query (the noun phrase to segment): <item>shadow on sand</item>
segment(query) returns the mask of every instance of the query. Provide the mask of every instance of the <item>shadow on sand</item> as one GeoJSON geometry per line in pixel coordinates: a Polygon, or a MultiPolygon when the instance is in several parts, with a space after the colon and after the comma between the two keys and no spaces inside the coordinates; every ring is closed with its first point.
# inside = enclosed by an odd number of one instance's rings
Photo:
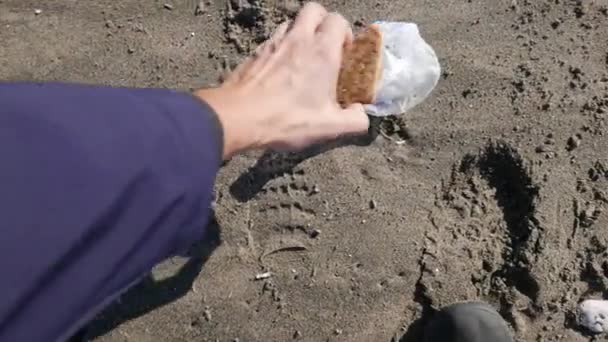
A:
{"type": "Polygon", "coordinates": [[[149,275],[123,295],[120,301],[115,303],[110,306],[89,324],[87,328],[72,338],[69,342],[80,342],[92,340],[108,333],[117,327],[126,322],[146,314],[151,311],[171,303],[187,294],[191,290],[193,283],[214,250],[221,244],[220,233],[220,228],[213,215],[202,240],[194,245],[188,253],[189,259],[174,276],[157,282],[149,275]]]}
{"type": "Polygon", "coordinates": [[[232,196],[240,202],[246,202],[254,198],[264,187],[268,182],[286,173],[292,173],[294,168],[299,164],[308,159],[317,156],[334,149],[347,146],[369,146],[379,135],[381,119],[379,118],[370,117],[370,128],[367,134],[361,136],[343,137],[331,142],[312,146],[302,151],[294,153],[282,153],[270,151],[265,152],[258,160],[256,164],[243,173],[230,187],[230,192],[232,196]]]}

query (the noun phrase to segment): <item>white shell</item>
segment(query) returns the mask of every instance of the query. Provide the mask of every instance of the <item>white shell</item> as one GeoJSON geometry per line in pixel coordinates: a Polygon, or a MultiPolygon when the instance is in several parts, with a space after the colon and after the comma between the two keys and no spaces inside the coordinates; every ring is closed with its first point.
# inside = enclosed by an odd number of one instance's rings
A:
{"type": "Polygon", "coordinates": [[[577,316],[578,324],[583,326],[592,332],[598,334],[608,332],[608,301],[604,300],[586,300],[579,304],[577,311],[577,316]]]}
{"type": "Polygon", "coordinates": [[[433,49],[424,40],[420,35],[417,25],[412,23],[398,22],[377,22],[383,35],[382,64],[382,74],[374,104],[365,106],[366,112],[373,116],[385,116],[402,114],[420,103],[429,95],[436,85],[439,79],[441,70],[439,62],[433,49]]]}

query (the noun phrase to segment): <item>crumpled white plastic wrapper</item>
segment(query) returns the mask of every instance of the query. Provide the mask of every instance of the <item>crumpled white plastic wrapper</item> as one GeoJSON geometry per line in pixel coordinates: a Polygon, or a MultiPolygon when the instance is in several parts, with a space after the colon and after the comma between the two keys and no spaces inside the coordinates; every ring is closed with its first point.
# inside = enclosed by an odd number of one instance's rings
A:
{"type": "Polygon", "coordinates": [[[578,323],[586,328],[590,331],[597,334],[606,333],[608,332],[608,301],[604,300],[585,300],[577,306],[577,319],[578,323]]]}
{"type": "Polygon", "coordinates": [[[365,106],[366,113],[373,116],[385,116],[402,114],[413,108],[427,98],[438,82],[441,70],[439,62],[435,53],[431,46],[427,44],[420,35],[417,25],[412,23],[398,22],[381,22],[375,22],[379,27],[383,35],[382,68],[382,75],[376,95],[375,103],[365,106]]]}

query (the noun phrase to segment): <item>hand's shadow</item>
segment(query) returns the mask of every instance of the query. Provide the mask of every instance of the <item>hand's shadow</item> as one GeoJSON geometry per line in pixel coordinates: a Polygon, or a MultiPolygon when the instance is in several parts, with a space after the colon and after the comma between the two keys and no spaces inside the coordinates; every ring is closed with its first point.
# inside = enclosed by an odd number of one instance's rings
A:
{"type": "Polygon", "coordinates": [[[124,294],[119,302],[112,305],[90,323],[81,336],[85,336],[87,340],[92,340],[109,332],[123,323],[141,316],[153,310],[179,299],[190,291],[193,283],[211,254],[221,243],[219,226],[213,214],[203,239],[192,247],[188,253],[189,259],[173,277],[156,282],[150,275],[124,294]]]}
{"type": "Polygon", "coordinates": [[[315,145],[299,152],[291,153],[282,153],[270,151],[265,152],[258,160],[255,165],[239,176],[239,177],[230,187],[230,192],[232,196],[240,202],[247,202],[256,196],[268,182],[286,173],[291,173],[296,166],[307,159],[311,158],[336,148],[347,146],[368,146],[375,140],[379,133],[381,118],[370,117],[370,127],[367,134],[362,136],[344,137],[328,143],[315,145]]]}

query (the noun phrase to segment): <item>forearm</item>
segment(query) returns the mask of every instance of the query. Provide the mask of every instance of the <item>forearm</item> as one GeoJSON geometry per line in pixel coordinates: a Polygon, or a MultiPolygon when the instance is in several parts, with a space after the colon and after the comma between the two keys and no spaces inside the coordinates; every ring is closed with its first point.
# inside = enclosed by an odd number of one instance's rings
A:
{"type": "Polygon", "coordinates": [[[185,248],[202,234],[208,217],[214,179],[222,158],[222,134],[214,114],[209,107],[190,95],[165,90],[123,89],[55,84],[0,84],[0,178],[2,186],[0,201],[3,211],[0,245],[0,266],[5,273],[0,282],[4,300],[0,304],[0,340],[52,340],[73,327],[73,323],[91,314],[90,309],[97,306],[147,272],[157,263],[174,252],[185,248]],[[31,329],[32,322],[37,322],[37,329],[31,329]]]}

